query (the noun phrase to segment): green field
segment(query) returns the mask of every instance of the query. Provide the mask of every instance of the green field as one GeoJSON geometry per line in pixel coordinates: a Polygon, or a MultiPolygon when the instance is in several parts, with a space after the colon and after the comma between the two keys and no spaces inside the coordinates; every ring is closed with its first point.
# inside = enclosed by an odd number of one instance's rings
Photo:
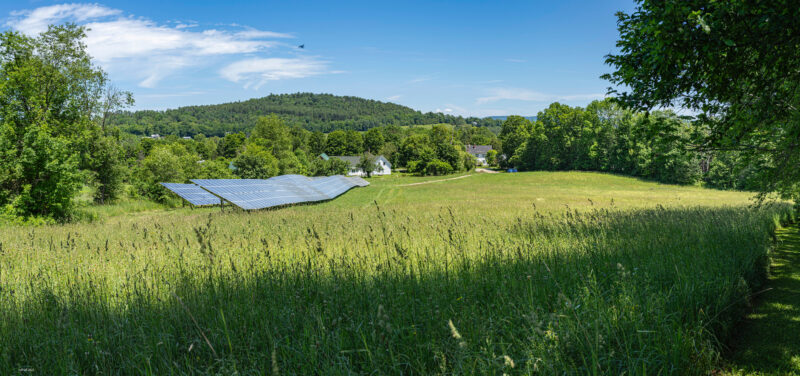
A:
{"type": "Polygon", "coordinates": [[[38,227],[4,226],[0,234],[0,370],[41,374],[278,374],[558,374],[706,374],[718,364],[732,325],[744,314],[750,293],[764,282],[774,228],[791,213],[787,203],[752,208],[751,194],[665,185],[605,174],[535,172],[512,174],[475,174],[459,179],[400,177],[372,178],[370,187],[355,189],[329,202],[248,213],[218,209],[172,209],[129,204],[144,211],[128,213],[108,207],[96,210],[97,222],[38,227]]]}

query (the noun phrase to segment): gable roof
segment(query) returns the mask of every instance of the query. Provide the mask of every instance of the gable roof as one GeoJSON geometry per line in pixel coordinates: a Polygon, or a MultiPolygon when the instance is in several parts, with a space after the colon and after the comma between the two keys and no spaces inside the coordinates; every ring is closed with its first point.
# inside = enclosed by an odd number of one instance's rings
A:
{"type": "Polygon", "coordinates": [[[466,145],[466,152],[470,154],[486,154],[488,151],[493,149],[491,145],[466,145]]]}
{"type": "MultiPolygon", "coordinates": [[[[351,167],[355,167],[361,159],[361,156],[328,156],[331,158],[337,158],[346,161],[350,164],[351,167]]],[[[381,156],[376,156],[376,161],[378,160],[382,160],[387,167],[392,168],[391,164],[384,156],[380,155],[381,156]]]]}

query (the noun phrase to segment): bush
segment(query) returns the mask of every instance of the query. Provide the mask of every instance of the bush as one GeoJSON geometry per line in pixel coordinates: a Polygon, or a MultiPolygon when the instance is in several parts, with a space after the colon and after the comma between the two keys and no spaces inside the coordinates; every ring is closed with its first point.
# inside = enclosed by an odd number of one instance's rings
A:
{"type": "Polygon", "coordinates": [[[235,173],[238,177],[249,179],[266,179],[270,177],[278,175],[280,171],[278,160],[269,152],[262,147],[254,144],[251,144],[246,147],[245,151],[233,160],[233,163],[236,168],[235,173]]]}
{"type": "Polygon", "coordinates": [[[448,163],[438,159],[434,159],[433,161],[429,162],[425,168],[425,175],[444,175],[449,174],[453,172],[452,166],[448,163]]]}
{"type": "Polygon", "coordinates": [[[155,146],[150,154],[141,163],[136,172],[137,178],[134,183],[141,195],[162,203],[173,197],[160,183],[164,182],[183,183],[197,175],[200,168],[197,162],[200,156],[190,153],[180,144],[155,146]]]}
{"type": "Polygon", "coordinates": [[[348,172],[350,167],[349,162],[336,158],[331,158],[327,160],[317,159],[311,162],[311,172],[312,176],[321,176],[344,175],[348,172]]]}

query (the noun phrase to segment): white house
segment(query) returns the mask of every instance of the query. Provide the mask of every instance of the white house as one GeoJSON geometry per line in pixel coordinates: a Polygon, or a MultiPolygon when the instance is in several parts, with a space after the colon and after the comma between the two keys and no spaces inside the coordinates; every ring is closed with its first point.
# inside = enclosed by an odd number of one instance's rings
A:
{"type": "MultiPolygon", "coordinates": [[[[337,158],[346,161],[350,164],[350,169],[348,172],[348,176],[366,176],[366,173],[360,168],[357,165],[361,159],[361,156],[328,156],[323,154],[320,157],[324,159],[329,158],[337,158]]],[[[372,173],[372,175],[391,175],[391,163],[382,155],[376,157],[376,169],[372,173]]]]}
{"type": "Polygon", "coordinates": [[[487,163],[486,157],[489,150],[493,150],[491,145],[466,145],[466,152],[472,155],[477,159],[478,163],[482,165],[486,165],[487,163]]]}

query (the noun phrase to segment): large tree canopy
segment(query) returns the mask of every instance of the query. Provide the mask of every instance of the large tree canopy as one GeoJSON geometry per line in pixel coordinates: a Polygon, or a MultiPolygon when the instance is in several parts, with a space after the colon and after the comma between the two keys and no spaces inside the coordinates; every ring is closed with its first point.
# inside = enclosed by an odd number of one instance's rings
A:
{"type": "Polygon", "coordinates": [[[800,169],[796,168],[800,160],[800,119],[798,115],[800,74],[800,9],[794,1],[782,0],[755,1],[737,0],[724,1],[706,0],[644,0],[632,14],[618,13],[618,20],[620,53],[608,55],[606,61],[616,69],[603,77],[625,89],[611,90],[621,102],[635,109],[648,110],[653,108],[678,106],[698,112],[695,141],[698,148],[736,150],[755,158],[768,156],[772,166],[762,189],[766,191],[779,191],[785,195],[797,198],[800,169]]]}

